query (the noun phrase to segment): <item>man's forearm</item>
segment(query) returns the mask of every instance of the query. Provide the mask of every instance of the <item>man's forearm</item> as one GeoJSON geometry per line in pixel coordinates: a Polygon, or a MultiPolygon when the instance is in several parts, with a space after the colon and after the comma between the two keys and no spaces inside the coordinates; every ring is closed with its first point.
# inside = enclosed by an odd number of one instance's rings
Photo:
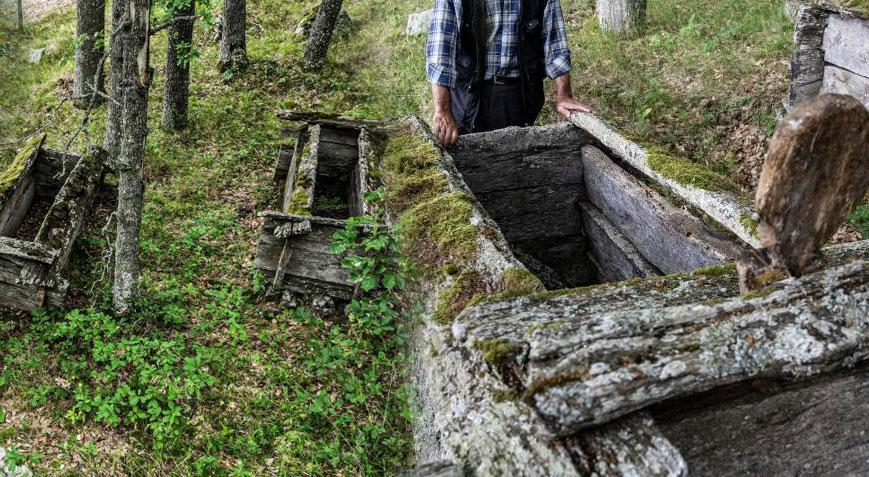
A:
{"type": "Polygon", "coordinates": [[[554,79],[555,89],[555,94],[557,99],[564,98],[573,98],[572,91],[570,74],[566,73],[554,79]]]}
{"type": "Polygon", "coordinates": [[[432,84],[432,89],[434,108],[436,113],[447,113],[451,114],[451,96],[449,88],[441,85],[432,84]]]}

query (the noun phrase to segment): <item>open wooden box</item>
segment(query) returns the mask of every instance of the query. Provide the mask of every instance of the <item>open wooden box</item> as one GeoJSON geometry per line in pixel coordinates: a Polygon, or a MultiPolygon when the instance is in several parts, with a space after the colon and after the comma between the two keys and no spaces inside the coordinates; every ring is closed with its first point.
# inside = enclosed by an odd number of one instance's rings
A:
{"type": "Polygon", "coordinates": [[[276,200],[280,210],[260,213],[266,220],[259,240],[255,264],[265,275],[275,293],[289,292],[302,295],[321,294],[345,300],[352,296],[353,286],[349,281],[347,271],[341,267],[341,259],[330,252],[333,233],[345,228],[347,218],[372,212],[372,205],[365,200],[365,194],[378,188],[381,183],[368,172],[380,156],[381,140],[376,125],[342,120],[312,119],[302,128],[286,134],[296,138],[294,146],[282,146],[275,168],[274,177],[276,200]]]}
{"type": "Polygon", "coordinates": [[[38,136],[29,140],[0,179],[0,306],[27,310],[31,310],[45,306],[62,306],[67,292],[68,282],[64,273],[74,241],[78,236],[102,176],[105,158],[103,152],[99,152],[82,157],[42,148],[45,136],[38,136]]]}

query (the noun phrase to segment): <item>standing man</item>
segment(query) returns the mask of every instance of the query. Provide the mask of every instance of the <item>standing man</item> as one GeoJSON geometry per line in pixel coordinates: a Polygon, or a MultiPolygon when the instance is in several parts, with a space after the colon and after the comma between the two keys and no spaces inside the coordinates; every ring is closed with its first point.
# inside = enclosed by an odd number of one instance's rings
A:
{"type": "Polygon", "coordinates": [[[560,0],[436,0],[427,46],[427,72],[432,88],[434,103],[433,130],[440,143],[448,147],[456,142],[460,134],[488,131],[510,126],[527,126],[533,124],[542,109],[545,97],[543,87],[544,75],[555,79],[556,110],[567,118],[573,110],[591,112],[592,108],[573,99],[570,81],[571,58],[560,0]]]}

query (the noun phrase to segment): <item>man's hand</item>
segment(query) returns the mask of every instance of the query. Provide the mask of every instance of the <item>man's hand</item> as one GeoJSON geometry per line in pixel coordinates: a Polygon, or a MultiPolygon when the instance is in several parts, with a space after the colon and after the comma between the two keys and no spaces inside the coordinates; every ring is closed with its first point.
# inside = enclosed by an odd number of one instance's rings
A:
{"type": "Polygon", "coordinates": [[[556,111],[567,119],[569,119],[572,111],[579,111],[589,113],[596,112],[592,106],[576,101],[573,97],[571,87],[571,83],[569,74],[565,74],[555,79],[556,101],[556,111]]]}
{"type": "Polygon", "coordinates": [[[433,85],[432,90],[434,102],[433,129],[433,133],[443,147],[450,147],[457,142],[459,136],[459,132],[457,124],[451,110],[451,101],[449,89],[443,86],[433,85]]]}
{"type": "Polygon", "coordinates": [[[567,119],[569,119],[572,111],[578,111],[588,113],[593,113],[595,109],[591,106],[577,101],[571,97],[556,97],[556,111],[567,119]]]}

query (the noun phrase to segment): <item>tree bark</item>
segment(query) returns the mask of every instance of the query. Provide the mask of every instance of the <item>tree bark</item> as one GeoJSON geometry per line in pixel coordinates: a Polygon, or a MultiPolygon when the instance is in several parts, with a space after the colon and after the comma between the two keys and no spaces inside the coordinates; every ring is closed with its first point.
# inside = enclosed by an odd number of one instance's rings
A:
{"type": "Polygon", "coordinates": [[[342,7],[342,0],[324,0],[321,4],[314,22],[304,54],[303,65],[307,70],[317,70],[321,69],[325,60],[332,35],[334,29],[342,7]]]}
{"type": "Polygon", "coordinates": [[[245,68],[248,62],[246,48],[246,0],[225,0],[222,21],[222,31],[220,41],[220,48],[221,54],[220,67],[221,71],[232,70],[240,70],[245,68]]]}
{"type": "MultiPolygon", "coordinates": [[[[188,54],[192,43],[194,24],[193,18],[178,21],[168,28],[168,38],[165,93],[163,104],[162,125],[164,129],[172,131],[185,128],[188,123],[188,109],[190,74],[189,58],[181,58],[180,54],[188,54]]],[[[195,0],[189,0],[189,4],[175,11],[175,17],[192,17],[195,12],[195,0]]]]}
{"type": "Polygon", "coordinates": [[[123,67],[124,59],[121,31],[128,16],[124,1],[113,1],[111,10],[112,22],[112,35],[109,41],[109,50],[110,68],[108,77],[109,95],[110,99],[107,110],[107,117],[104,141],[104,148],[108,154],[108,164],[115,169],[120,151],[121,139],[123,130],[122,115],[123,107],[121,103],[123,99],[122,90],[123,67]]]}
{"type": "Polygon", "coordinates": [[[646,0],[597,0],[597,12],[600,26],[602,30],[607,30],[620,35],[625,35],[642,26],[645,22],[646,10],[646,0]]]}
{"type": "Polygon", "coordinates": [[[125,313],[138,293],[139,269],[138,255],[143,197],[143,178],[144,148],[147,135],[147,101],[151,78],[151,70],[148,62],[149,52],[149,28],[150,0],[130,0],[129,4],[132,21],[128,29],[122,33],[123,69],[122,73],[123,103],[123,131],[117,169],[119,182],[117,216],[118,222],[115,255],[113,302],[118,311],[125,313]]]}
{"type": "Polygon", "coordinates": [[[105,0],[77,0],[76,6],[77,16],[77,42],[75,58],[73,94],[75,106],[83,109],[103,101],[103,97],[98,94],[92,98],[95,93],[105,93],[102,68],[100,63],[104,52],[105,20],[105,0]]]}

